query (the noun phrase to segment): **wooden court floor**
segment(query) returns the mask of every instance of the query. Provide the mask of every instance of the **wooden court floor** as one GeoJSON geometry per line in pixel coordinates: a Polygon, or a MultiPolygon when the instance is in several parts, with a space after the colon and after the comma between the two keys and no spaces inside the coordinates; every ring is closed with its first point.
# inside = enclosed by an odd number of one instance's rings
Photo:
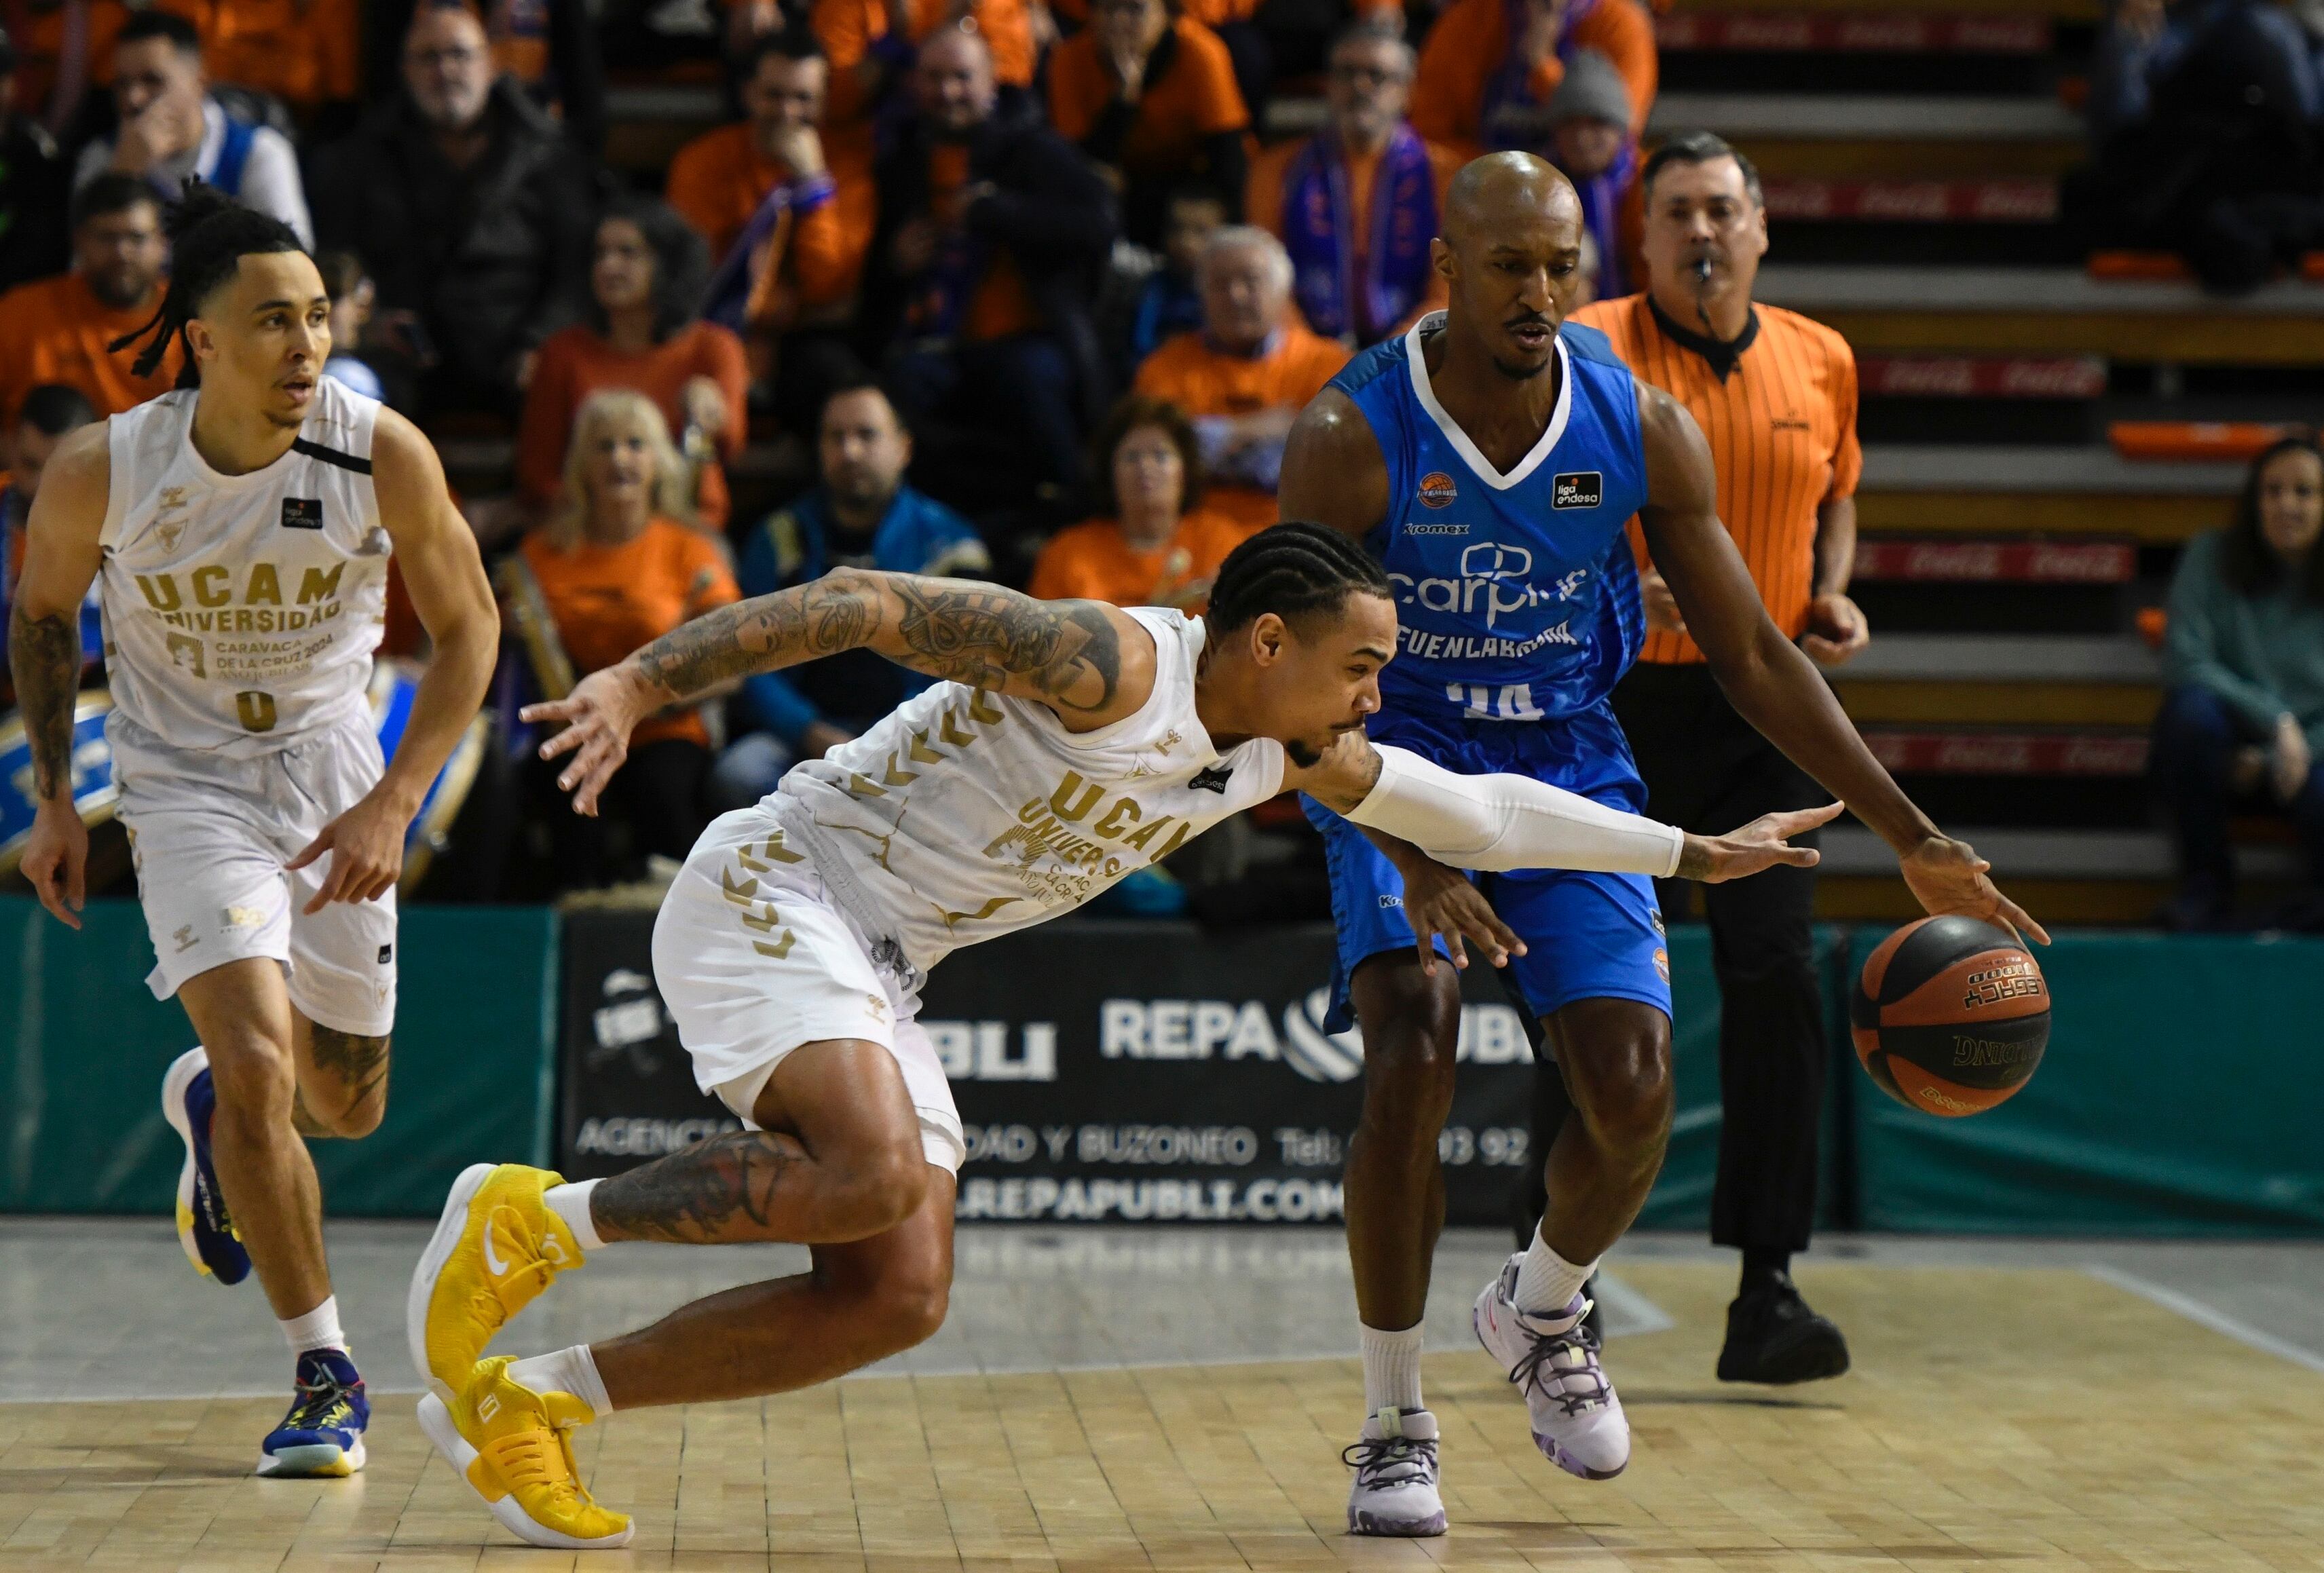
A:
{"type": "Polygon", "coordinates": [[[1474,1348],[1431,1355],[1426,1375],[1443,1429],[1450,1536],[1430,1542],[1354,1541],[1341,1532],[1347,1475],[1337,1459],[1361,1403],[1354,1360],[999,1376],[863,1379],[770,1401],[618,1415],[582,1434],[581,1463],[600,1496],[637,1514],[641,1531],[628,1551],[577,1555],[524,1550],[497,1530],[420,1436],[404,1397],[383,1401],[366,1475],[351,1483],[265,1482],[246,1476],[250,1452],[278,1404],[250,1401],[0,1405],[0,1573],[57,1569],[540,1570],[572,1568],[844,1573],[1268,1569],[1879,1569],[2324,1570],[2324,1376],[2255,1351],[2095,1280],[2068,1272],[1841,1266],[1810,1269],[1803,1286],[1849,1332],[1858,1368],[1842,1380],[1787,1391],[1724,1387],[1710,1378],[1731,1279],[1719,1267],[1634,1263],[1622,1276],[1677,1319],[1672,1330],[1616,1340],[1609,1361],[1637,1434],[1632,1467],[1599,1486],[1561,1476],[1534,1454],[1516,1398],[1474,1348]]]}

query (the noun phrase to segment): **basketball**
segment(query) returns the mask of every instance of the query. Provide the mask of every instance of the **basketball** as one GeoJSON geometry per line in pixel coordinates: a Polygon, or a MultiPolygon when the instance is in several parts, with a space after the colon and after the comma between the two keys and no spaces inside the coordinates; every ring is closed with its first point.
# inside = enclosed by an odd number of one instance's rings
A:
{"type": "Polygon", "coordinates": [[[2050,1030],[2051,1003],[2046,981],[2024,946],[2007,931],[1973,917],[1947,915],[1924,918],[1894,932],[1868,957],[1851,999],[1851,1034],[1858,1057],[1871,1079],[1887,1094],[1912,1108],[1944,1118],[1959,1118],[1987,1110],[2012,1097],[2030,1078],[2043,1057],[2050,1030]]]}

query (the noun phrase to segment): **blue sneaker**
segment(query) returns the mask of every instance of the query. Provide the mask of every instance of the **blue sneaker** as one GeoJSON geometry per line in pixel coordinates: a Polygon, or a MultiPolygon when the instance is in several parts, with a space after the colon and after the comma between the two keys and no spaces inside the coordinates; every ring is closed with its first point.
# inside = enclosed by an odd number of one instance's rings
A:
{"type": "Polygon", "coordinates": [[[228,1213],[218,1182],[210,1148],[210,1132],[217,1098],[204,1048],[197,1047],[178,1057],[166,1073],[161,1096],[162,1114],[186,1144],[186,1156],[179,1180],[175,1213],[177,1230],[183,1250],[198,1271],[228,1285],[240,1283],[250,1272],[251,1261],[228,1213]]]}
{"type": "Polygon", "coordinates": [[[344,1477],[364,1467],[365,1460],[364,1437],[370,1413],[364,1383],[348,1355],[341,1349],[309,1350],[298,1357],[296,1382],[298,1396],[285,1417],[263,1441],[256,1473],[265,1477],[344,1477]]]}

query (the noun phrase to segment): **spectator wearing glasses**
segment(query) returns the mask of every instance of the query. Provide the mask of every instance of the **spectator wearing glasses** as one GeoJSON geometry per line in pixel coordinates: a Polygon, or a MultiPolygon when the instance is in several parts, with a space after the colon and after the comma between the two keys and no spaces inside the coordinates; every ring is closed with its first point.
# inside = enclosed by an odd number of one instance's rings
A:
{"type": "Polygon", "coordinates": [[[1370,21],[1343,32],[1330,51],[1325,128],[1309,139],[1269,147],[1253,163],[1246,204],[1248,219],[1282,241],[1294,264],[1294,298],[1307,324],[1318,333],[1360,348],[1390,336],[1444,301],[1445,286],[1430,261],[1430,241],[1439,234],[1444,193],[1463,158],[1423,138],[1406,119],[1415,69],[1415,55],[1399,33],[1370,21]]]}
{"type": "Polygon", "coordinates": [[[85,146],[75,169],[75,185],[80,188],[106,171],[145,179],[164,201],[174,201],[189,179],[197,178],[247,206],[281,219],[310,247],[315,236],[295,152],[282,133],[230,115],[209,92],[200,34],[192,23],[170,11],[139,10],[122,28],[115,48],[113,89],[118,128],[85,146]]]}
{"type": "Polygon", "coordinates": [[[0,430],[13,424],[28,391],[43,383],[61,383],[79,391],[101,417],[122,411],[173,388],[182,362],[182,346],[172,343],[152,376],[136,376],[130,354],[113,354],[110,344],[149,327],[161,304],[169,251],[152,188],[139,177],[108,172],[88,183],[72,199],[73,269],[70,272],[18,286],[0,298],[0,430]]]}
{"type": "Polygon", "coordinates": [[[460,0],[422,0],[404,43],[402,92],[374,109],[349,137],[320,152],[314,162],[317,228],[322,244],[364,256],[378,288],[381,354],[393,354],[422,377],[422,400],[434,407],[512,410],[540,343],[568,317],[591,263],[590,228],[597,206],[589,170],[550,120],[507,78],[495,78],[484,26],[460,0]]]}

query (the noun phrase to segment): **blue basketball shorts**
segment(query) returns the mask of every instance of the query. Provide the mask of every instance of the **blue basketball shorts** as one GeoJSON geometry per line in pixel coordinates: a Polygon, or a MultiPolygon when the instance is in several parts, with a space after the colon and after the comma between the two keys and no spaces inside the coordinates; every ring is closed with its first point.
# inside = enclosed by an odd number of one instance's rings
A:
{"type": "MultiPolygon", "coordinates": [[[[1536,1016],[1545,1016],[1577,999],[1607,998],[1637,1000],[1669,1015],[1672,1009],[1664,924],[1651,880],[1647,876],[1556,869],[1471,874],[1502,920],[1528,947],[1508,964],[1521,996],[1536,1016]]],[[[1406,748],[1460,774],[1523,774],[1629,812],[1642,812],[1646,795],[1610,713],[1601,707],[1581,717],[1545,723],[1486,723],[1474,729],[1395,717],[1372,723],[1373,741],[1406,748]]],[[[1402,877],[1357,827],[1310,798],[1302,806],[1324,839],[1338,943],[1328,1032],[1354,1025],[1348,987],[1355,969],[1375,954],[1416,949],[1416,937],[1405,915],[1402,877]]]]}

